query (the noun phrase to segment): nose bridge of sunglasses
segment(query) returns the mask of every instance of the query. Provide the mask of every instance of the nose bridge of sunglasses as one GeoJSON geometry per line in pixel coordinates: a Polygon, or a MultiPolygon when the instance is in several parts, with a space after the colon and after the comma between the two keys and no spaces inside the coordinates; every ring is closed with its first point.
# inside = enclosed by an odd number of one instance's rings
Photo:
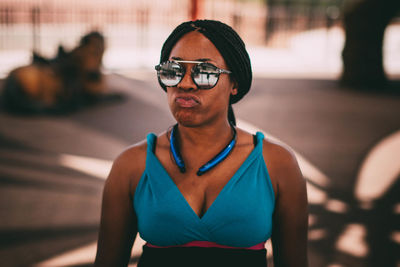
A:
{"type": "Polygon", "coordinates": [[[193,68],[198,64],[202,62],[190,61],[178,61],[179,65],[183,68],[183,72],[184,74],[182,78],[181,76],[181,80],[179,83],[179,87],[186,88],[197,88],[197,86],[192,77],[193,75],[193,68]]]}

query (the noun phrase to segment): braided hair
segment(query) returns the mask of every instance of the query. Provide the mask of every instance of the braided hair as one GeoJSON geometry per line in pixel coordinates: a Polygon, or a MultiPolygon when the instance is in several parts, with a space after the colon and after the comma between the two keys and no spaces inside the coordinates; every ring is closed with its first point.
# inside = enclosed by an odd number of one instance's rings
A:
{"type": "MultiPolygon", "coordinates": [[[[231,105],[239,101],[250,89],[252,81],[252,72],[250,60],[243,41],[237,33],[229,26],[219,21],[211,20],[197,20],[185,22],[176,27],[164,43],[161,52],[160,63],[167,61],[174,46],[183,35],[192,31],[197,31],[201,33],[213,43],[224,59],[230,71],[232,72],[231,77],[235,80],[238,85],[238,93],[235,95],[231,95],[228,110],[228,119],[232,124],[236,125],[235,117],[231,105]]],[[[166,92],[166,88],[161,84],[160,85],[166,92]]]]}

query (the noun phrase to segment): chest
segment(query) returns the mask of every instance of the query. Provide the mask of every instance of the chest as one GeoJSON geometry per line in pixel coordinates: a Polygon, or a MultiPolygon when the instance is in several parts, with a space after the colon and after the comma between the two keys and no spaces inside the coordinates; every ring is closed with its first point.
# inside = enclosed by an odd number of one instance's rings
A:
{"type": "Polygon", "coordinates": [[[214,202],[224,188],[229,182],[243,163],[250,152],[251,151],[236,151],[213,169],[200,176],[196,175],[197,170],[203,163],[194,159],[185,161],[187,168],[186,173],[181,173],[175,163],[170,156],[163,153],[158,154],[160,161],[169,175],[170,178],[193,211],[198,217],[202,217],[214,202]]]}
{"type": "Polygon", "coordinates": [[[216,176],[204,177],[192,176],[192,175],[182,179],[178,178],[172,179],[177,188],[193,211],[197,216],[201,218],[215,201],[219,194],[223,189],[225,185],[230,181],[230,177],[216,176]]]}

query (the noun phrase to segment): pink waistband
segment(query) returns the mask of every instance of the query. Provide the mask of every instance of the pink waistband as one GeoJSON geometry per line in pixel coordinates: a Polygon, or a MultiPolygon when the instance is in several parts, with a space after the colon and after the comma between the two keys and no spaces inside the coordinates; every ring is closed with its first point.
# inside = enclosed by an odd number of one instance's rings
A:
{"type": "Polygon", "coordinates": [[[265,242],[260,243],[251,247],[234,247],[222,245],[213,242],[205,241],[193,241],[182,245],[164,246],[158,246],[148,243],[144,244],[148,247],[157,248],[162,248],[181,247],[214,247],[218,248],[235,249],[243,249],[256,250],[260,250],[265,248],[265,242]]]}

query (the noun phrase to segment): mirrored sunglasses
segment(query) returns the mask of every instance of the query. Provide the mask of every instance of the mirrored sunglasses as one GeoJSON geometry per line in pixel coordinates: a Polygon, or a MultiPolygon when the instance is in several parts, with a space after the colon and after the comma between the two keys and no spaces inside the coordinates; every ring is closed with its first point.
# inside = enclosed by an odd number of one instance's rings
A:
{"type": "Polygon", "coordinates": [[[186,69],[181,63],[195,64],[191,70],[191,76],[194,83],[199,89],[210,89],[214,87],[217,83],[219,79],[220,74],[230,74],[231,71],[219,68],[210,63],[205,62],[201,61],[194,61],[175,60],[171,61],[167,61],[155,66],[157,73],[158,79],[161,84],[167,87],[173,87],[178,85],[181,81],[185,75],[186,69]]]}

